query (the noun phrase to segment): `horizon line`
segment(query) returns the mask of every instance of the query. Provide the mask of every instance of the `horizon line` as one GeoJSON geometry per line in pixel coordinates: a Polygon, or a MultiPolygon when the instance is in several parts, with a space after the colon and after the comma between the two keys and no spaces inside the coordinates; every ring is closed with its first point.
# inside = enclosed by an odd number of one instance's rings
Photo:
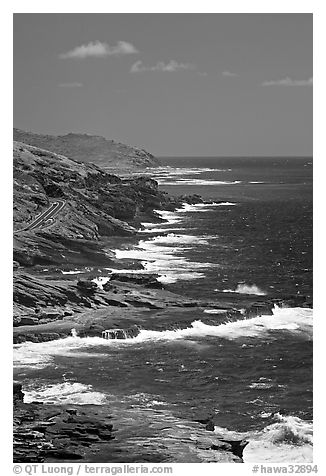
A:
{"type": "Polygon", "coordinates": [[[189,155],[167,155],[169,156],[161,155],[155,155],[155,157],[159,159],[170,158],[260,158],[309,158],[313,159],[313,155],[209,155],[205,156],[189,155]]]}

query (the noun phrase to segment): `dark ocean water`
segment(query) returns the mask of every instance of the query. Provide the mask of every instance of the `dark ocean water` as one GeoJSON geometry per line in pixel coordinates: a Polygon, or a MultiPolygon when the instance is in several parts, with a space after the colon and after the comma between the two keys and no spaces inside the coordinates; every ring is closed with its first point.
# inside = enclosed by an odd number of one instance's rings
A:
{"type": "MultiPolygon", "coordinates": [[[[188,329],[167,331],[169,319],[177,320],[179,312],[171,308],[157,316],[160,321],[160,331],[152,324],[155,312],[149,313],[148,326],[136,338],[120,341],[73,337],[50,343],[16,345],[16,376],[25,382],[30,400],[108,404],[112,412],[117,414],[132,412],[127,426],[136,428],[140,437],[149,437],[148,428],[155,432],[152,421],[171,422],[179,429],[182,423],[210,415],[214,418],[217,434],[245,437],[251,442],[245,451],[245,461],[312,461],[312,310],[307,308],[274,309],[274,316],[266,316],[213,326],[204,324],[201,320],[215,309],[182,310],[189,313],[192,323],[188,329]]],[[[236,297],[247,294],[282,298],[295,295],[310,299],[312,295],[312,158],[172,158],[163,160],[163,167],[147,172],[159,181],[162,189],[174,195],[200,194],[210,204],[186,206],[175,212],[160,212],[165,222],[145,225],[139,245],[115,251],[119,259],[132,258],[141,260],[146,272],[158,272],[169,290],[218,303],[218,294],[226,292],[236,297]]],[[[164,438],[158,431],[155,435],[159,444],[164,438]]]]}

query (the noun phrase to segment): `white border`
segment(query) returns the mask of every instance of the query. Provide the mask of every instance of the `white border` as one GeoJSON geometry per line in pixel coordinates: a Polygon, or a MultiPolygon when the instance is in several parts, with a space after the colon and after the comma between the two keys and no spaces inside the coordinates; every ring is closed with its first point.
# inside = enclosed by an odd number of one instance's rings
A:
{"type": "MultiPolygon", "coordinates": [[[[324,78],[326,17],[323,2],[292,1],[276,0],[272,2],[250,1],[215,2],[204,0],[197,2],[167,0],[161,3],[145,1],[125,1],[115,5],[111,2],[103,1],[83,2],[58,0],[54,2],[28,1],[15,1],[1,8],[1,27],[0,31],[3,56],[1,78],[3,100],[1,130],[1,158],[2,164],[1,183],[2,255],[1,284],[2,298],[1,302],[2,336],[1,355],[2,367],[1,411],[7,418],[2,430],[3,435],[9,435],[2,442],[5,467],[4,474],[12,474],[12,442],[10,437],[12,430],[12,332],[11,327],[12,319],[12,215],[11,211],[12,189],[12,170],[11,166],[12,148],[12,126],[13,122],[12,107],[13,80],[12,73],[12,13],[161,13],[276,13],[314,13],[314,19],[314,291],[315,295],[314,302],[315,339],[314,348],[314,461],[319,467],[319,474],[326,474],[321,468],[326,466],[323,460],[323,416],[325,412],[323,402],[325,365],[324,342],[326,313],[323,299],[325,252],[324,236],[325,208],[326,202],[323,195],[326,158],[323,149],[324,124],[325,88],[319,86],[324,78]]],[[[176,465],[175,475],[179,473],[196,474],[198,470],[206,473],[234,474],[251,474],[251,465],[193,465],[176,465]]]]}

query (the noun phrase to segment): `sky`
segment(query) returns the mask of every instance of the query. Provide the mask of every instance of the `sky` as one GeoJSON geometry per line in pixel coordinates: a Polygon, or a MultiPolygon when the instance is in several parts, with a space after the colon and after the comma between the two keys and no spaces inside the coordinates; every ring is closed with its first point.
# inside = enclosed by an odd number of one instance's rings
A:
{"type": "Polygon", "coordinates": [[[74,132],[99,135],[145,149],[157,156],[311,156],[313,151],[313,15],[308,13],[228,14],[217,13],[201,14],[116,14],[110,13],[88,14],[19,14],[14,15],[14,127],[29,131],[56,135],[74,132]]]}

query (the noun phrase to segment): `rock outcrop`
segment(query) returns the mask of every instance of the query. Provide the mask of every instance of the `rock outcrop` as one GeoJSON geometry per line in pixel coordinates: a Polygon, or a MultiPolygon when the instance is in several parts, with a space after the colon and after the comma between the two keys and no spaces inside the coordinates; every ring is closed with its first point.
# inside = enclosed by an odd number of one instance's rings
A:
{"type": "Polygon", "coordinates": [[[171,417],[155,412],[142,411],[134,413],[132,409],[127,409],[121,414],[117,409],[106,404],[94,405],[49,404],[41,402],[23,403],[21,383],[15,382],[14,387],[14,427],[13,431],[14,449],[13,459],[15,463],[48,463],[71,462],[119,463],[123,462],[138,463],[146,462],[159,463],[191,462],[243,463],[242,453],[248,442],[244,440],[226,440],[213,433],[200,428],[198,424],[184,420],[171,421],[171,417]],[[134,417],[137,424],[130,428],[129,422],[134,417]]]}
{"type": "Polygon", "coordinates": [[[84,460],[91,454],[96,453],[96,449],[100,444],[102,448],[107,446],[109,452],[109,443],[113,438],[113,426],[110,422],[110,415],[102,411],[95,405],[74,406],[70,405],[48,405],[40,403],[32,403],[26,404],[16,399],[14,407],[14,418],[13,441],[14,445],[13,462],[21,463],[60,462],[84,460]]]}

